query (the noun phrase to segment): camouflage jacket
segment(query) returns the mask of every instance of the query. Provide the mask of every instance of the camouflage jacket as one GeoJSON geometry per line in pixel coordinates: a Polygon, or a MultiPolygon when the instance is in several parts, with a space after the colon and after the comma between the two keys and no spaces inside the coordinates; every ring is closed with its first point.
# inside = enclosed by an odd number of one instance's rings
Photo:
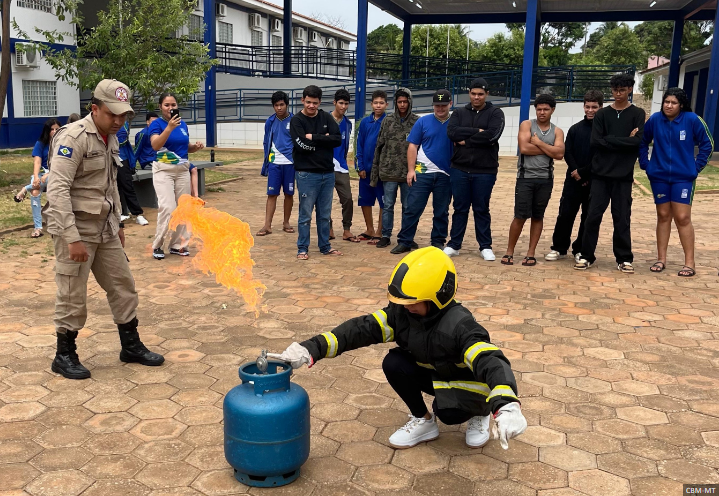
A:
{"type": "Polygon", "coordinates": [[[420,117],[412,112],[412,98],[410,90],[406,88],[399,88],[395,94],[395,112],[384,119],[380,129],[371,172],[370,185],[375,186],[379,180],[385,181],[404,182],[407,174],[407,153],[408,145],[407,138],[414,124],[420,117]],[[396,105],[396,96],[398,92],[405,92],[409,97],[409,107],[407,116],[402,120],[396,105]]]}

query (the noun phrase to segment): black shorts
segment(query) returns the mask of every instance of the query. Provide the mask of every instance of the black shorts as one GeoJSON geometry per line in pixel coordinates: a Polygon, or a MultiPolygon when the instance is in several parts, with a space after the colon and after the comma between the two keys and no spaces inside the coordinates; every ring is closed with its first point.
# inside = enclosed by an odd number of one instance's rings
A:
{"type": "Polygon", "coordinates": [[[515,198],[514,217],[520,219],[542,219],[552,194],[553,184],[553,179],[525,178],[517,178],[515,189],[515,198]]]}

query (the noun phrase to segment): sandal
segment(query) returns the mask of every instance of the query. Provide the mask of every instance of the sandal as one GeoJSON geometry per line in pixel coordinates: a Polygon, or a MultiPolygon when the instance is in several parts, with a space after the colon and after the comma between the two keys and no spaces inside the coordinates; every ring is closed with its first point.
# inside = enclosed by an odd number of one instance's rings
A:
{"type": "Polygon", "coordinates": [[[535,257],[531,257],[525,256],[522,262],[522,266],[535,266],[537,265],[537,261],[535,257]]]}
{"type": "Polygon", "coordinates": [[[513,265],[513,255],[504,255],[501,260],[501,264],[506,265],[513,265]]]}
{"type": "Polygon", "coordinates": [[[14,201],[17,203],[21,203],[25,199],[27,192],[27,190],[23,187],[14,197],[14,201]]]}
{"type": "Polygon", "coordinates": [[[378,243],[381,239],[381,237],[374,237],[366,244],[371,245],[377,245],[378,243]]]}
{"type": "Polygon", "coordinates": [[[685,265],[678,273],[678,276],[683,277],[692,277],[696,275],[696,272],[694,268],[685,265]]]}
{"type": "Polygon", "coordinates": [[[43,229],[34,229],[33,234],[32,232],[31,238],[39,238],[43,236],[44,234],[42,230],[43,229]]]}
{"type": "Polygon", "coordinates": [[[371,241],[373,238],[373,236],[371,236],[365,233],[363,233],[358,236],[355,236],[361,241],[371,241]]]}
{"type": "Polygon", "coordinates": [[[301,252],[297,254],[297,259],[300,260],[308,260],[309,257],[307,252],[301,252]]]}
{"type": "Polygon", "coordinates": [[[343,254],[339,250],[335,249],[331,249],[331,250],[325,253],[323,253],[323,255],[332,256],[342,256],[343,254]]]}
{"type": "Polygon", "coordinates": [[[655,273],[659,273],[665,270],[666,266],[665,262],[657,261],[650,267],[650,271],[655,273]]]}
{"type": "Polygon", "coordinates": [[[295,231],[293,227],[283,227],[282,231],[283,230],[286,233],[295,233],[295,231]]]}
{"type": "Polygon", "coordinates": [[[273,231],[263,228],[258,233],[257,231],[256,236],[265,236],[273,233],[271,232],[273,231]]]}
{"type": "Polygon", "coordinates": [[[343,240],[348,242],[355,243],[359,243],[362,241],[356,236],[350,236],[352,237],[344,238],[343,239],[343,240]]]}
{"type": "Polygon", "coordinates": [[[622,262],[617,265],[617,268],[620,272],[630,274],[634,274],[634,268],[631,262],[622,262]]]}

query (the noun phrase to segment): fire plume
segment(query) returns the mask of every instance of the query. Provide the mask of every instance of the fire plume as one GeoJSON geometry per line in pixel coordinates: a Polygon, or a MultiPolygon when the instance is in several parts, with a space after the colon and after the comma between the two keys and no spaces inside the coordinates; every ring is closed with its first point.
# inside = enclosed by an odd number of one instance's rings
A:
{"type": "Polygon", "coordinates": [[[184,224],[193,237],[200,241],[197,254],[193,259],[193,266],[206,274],[214,274],[218,283],[238,293],[249,307],[259,316],[260,301],[267,287],[259,281],[253,278],[252,268],[255,264],[250,255],[250,251],[255,243],[248,224],[229,214],[207,206],[203,200],[187,195],[182,195],[172,215],[169,225],[170,229],[176,229],[178,225],[184,224]]]}

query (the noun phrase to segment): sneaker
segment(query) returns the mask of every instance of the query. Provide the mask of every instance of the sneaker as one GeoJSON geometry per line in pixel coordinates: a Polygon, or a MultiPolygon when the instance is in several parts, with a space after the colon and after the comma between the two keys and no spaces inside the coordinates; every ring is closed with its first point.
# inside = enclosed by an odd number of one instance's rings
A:
{"type": "Polygon", "coordinates": [[[479,448],[486,444],[490,437],[490,432],[489,428],[490,424],[490,415],[486,416],[476,416],[470,419],[467,426],[466,435],[466,444],[471,448],[479,448]]]}
{"type": "Polygon", "coordinates": [[[389,445],[398,449],[410,448],[422,442],[431,441],[439,437],[439,430],[433,413],[432,418],[428,420],[423,418],[419,418],[409,415],[410,419],[406,424],[389,437],[389,445]]]}
{"type": "Polygon", "coordinates": [[[575,263],[578,263],[582,258],[582,257],[581,253],[577,253],[574,255],[575,263]]]}
{"type": "Polygon", "coordinates": [[[630,274],[634,274],[634,268],[631,262],[624,262],[617,265],[617,269],[622,272],[625,273],[630,274]]]}
{"type": "Polygon", "coordinates": [[[443,250],[444,253],[450,257],[454,257],[459,255],[460,251],[447,246],[443,250]]]}
{"type": "Polygon", "coordinates": [[[186,248],[179,249],[171,248],[170,250],[170,254],[181,256],[189,256],[190,254],[189,250],[186,248]]]}
{"type": "Polygon", "coordinates": [[[398,243],[391,251],[390,253],[395,254],[401,254],[406,253],[411,251],[412,249],[411,247],[400,243],[398,243]]]}
{"type": "Polygon", "coordinates": [[[122,214],[119,221],[124,222],[130,219],[131,217],[130,215],[122,214]]]}
{"type": "Polygon", "coordinates": [[[593,263],[583,258],[581,258],[574,264],[574,269],[579,270],[586,270],[592,267],[593,263]]]}
{"type": "Polygon", "coordinates": [[[378,243],[376,244],[376,248],[383,248],[388,247],[391,243],[391,239],[388,237],[382,237],[378,243]]]}
{"type": "MultiPolygon", "coordinates": [[[[545,254],[545,260],[550,261],[556,261],[560,259],[566,258],[567,254],[562,254],[559,252],[555,250],[551,250],[549,253],[545,254]]],[[[576,257],[575,256],[575,261],[577,261],[576,257]]]]}
{"type": "Polygon", "coordinates": [[[163,252],[162,248],[158,248],[153,250],[153,258],[160,260],[164,259],[165,257],[164,250],[163,252]]]}
{"type": "Polygon", "coordinates": [[[487,248],[487,249],[480,250],[480,254],[484,260],[489,261],[495,261],[496,259],[495,255],[492,249],[491,248],[487,248]]]}
{"type": "Polygon", "coordinates": [[[143,215],[138,215],[136,218],[136,223],[142,226],[148,225],[149,223],[143,215]]]}

